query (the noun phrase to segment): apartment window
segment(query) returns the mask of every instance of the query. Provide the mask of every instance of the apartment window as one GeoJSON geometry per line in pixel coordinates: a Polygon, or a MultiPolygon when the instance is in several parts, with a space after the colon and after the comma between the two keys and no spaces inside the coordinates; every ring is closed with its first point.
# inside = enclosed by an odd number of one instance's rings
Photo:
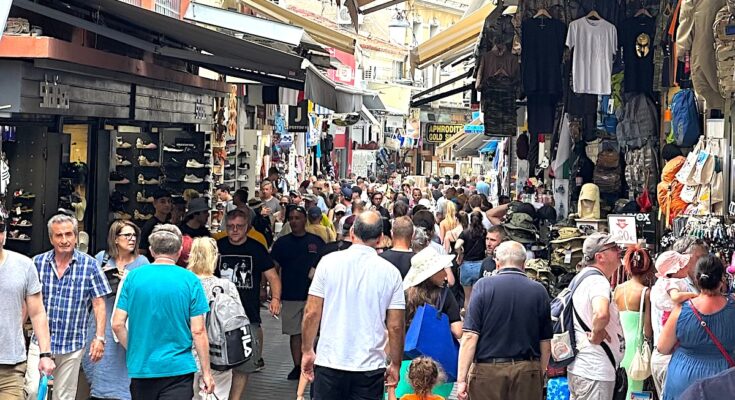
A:
{"type": "Polygon", "coordinates": [[[126,3],[140,7],[142,6],[142,0],[120,0],[125,3],[126,3]]]}
{"type": "Polygon", "coordinates": [[[419,19],[415,19],[412,23],[413,42],[414,46],[415,46],[422,42],[422,31],[423,33],[422,26],[422,21],[419,19]]]}
{"type": "Polygon", "coordinates": [[[398,80],[404,79],[404,62],[402,61],[393,61],[393,79],[398,80]]]}
{"type": "Polygon", "coordinates": [[[155,0],[155,6],[154,11],[161,14],[175,18],[179,18],[180,0],[155,0]]]}

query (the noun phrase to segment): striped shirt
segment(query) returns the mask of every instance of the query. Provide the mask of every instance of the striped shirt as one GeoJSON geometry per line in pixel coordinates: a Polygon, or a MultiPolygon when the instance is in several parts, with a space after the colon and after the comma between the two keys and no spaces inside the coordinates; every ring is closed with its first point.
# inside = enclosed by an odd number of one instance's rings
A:
{"type": "Polygon", "coordinates": [[[100,265],[93,257],[75,250],[70,263],[63,276],[58,277],[56,263],[54,257],[54,250],[34,256],[33,261],[38,271],[42,288],[43,302],[48,316],[49,328],[51,336],[51,353],[58,355],[71,353],[84,348],[86,341],[87,323],[91,307],[91,300],[111,293],[110,287],[100,265]]]}

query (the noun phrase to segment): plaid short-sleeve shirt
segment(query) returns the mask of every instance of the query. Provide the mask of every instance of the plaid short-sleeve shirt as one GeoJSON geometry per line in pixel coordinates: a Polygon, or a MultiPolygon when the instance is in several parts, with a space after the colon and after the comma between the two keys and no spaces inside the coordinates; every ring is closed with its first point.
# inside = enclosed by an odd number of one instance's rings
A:
{"type": "Polygon", "coordinates": [[[67,354],[84,348],[86,341],[87,323],[93,298],[102,297],[112,292],[100,265],[93,257],[75,250],[70,264],[63,276],[58,277],[53,249],[51,251],[37,255],[33,260],[38,271],[42,288],[43,302],[47,313],[51,338],[51,353],[56,354],[67,354]]]}

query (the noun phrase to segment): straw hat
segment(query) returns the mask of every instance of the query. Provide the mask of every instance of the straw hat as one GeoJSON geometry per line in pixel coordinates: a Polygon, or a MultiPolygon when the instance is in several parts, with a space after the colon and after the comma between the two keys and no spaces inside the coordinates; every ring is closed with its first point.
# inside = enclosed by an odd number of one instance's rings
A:
{"type": "Polygon", "coordinates": [[[440,255],[433,247],[429,246],[418,253],[411,258],[411,267],[404,279],[403,284],[404,290],[417,285],[421,283],[446,267],[451,267],[455,255],[440,255]]]}

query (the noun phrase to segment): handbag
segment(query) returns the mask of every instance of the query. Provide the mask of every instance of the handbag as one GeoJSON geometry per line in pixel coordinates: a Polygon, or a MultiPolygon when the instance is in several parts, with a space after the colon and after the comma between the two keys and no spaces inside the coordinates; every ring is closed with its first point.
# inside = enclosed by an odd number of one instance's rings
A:
{"type": "Polygon", "coordinates": [[[409,327],[405,338],[404,355],[411,359],[421,356],[431,357],[441,365],[447,377],[447,382],[453,382],[457,380],[458,366],[459,344],[454,338],[451,332],[448,316],[441,312],[449,294],[449,288],[445,283],[439,302],[438,309],[429,303],[419,306],[409,327]]]}
{"type": "Polygon", "coordinates": [[[629,376],[636,381],[642,381],[651,376],[651,369],[650,364],[651,354],[651,350],[644,337],[643,327],[643,323],[645,307],[645,295],[647,288],[644,288],[641,294],[641,300],[639,309],[640,315],[637,333],[641,335],[641,342],[634,355],[628,371],[629,376]]]}
{"type": "Polygon", "coordinates": [[[698,203],[698,199],[700,187],[699,185],[685,185],[682,190],[680,194],[680,199],[685,202],[690,204],[694,203],[694,204],[698,203]]]}
{"type": "Polygon", "coordinates": [[[698,183],[694,180],[694,176],[696,169],[696,165],[699,153],[702,148],[703,144],[701,138],[700,140],[690,153],[688,154],[685,162],[679,171],[675,175],[676,180],[683,184],[688,185],[690,184],[693,185],[698,183]]]}
{"type": "Polygon", "coordinates": [[[703,319],[699,312],[696,308],[691,300],[689,300],[690,307],[703,328],[706,332],[712,341],[727,361],[729,369],[735,367],[735,362],[728,352],[714,334],[709,328],[707,324],[703,319]]]}

